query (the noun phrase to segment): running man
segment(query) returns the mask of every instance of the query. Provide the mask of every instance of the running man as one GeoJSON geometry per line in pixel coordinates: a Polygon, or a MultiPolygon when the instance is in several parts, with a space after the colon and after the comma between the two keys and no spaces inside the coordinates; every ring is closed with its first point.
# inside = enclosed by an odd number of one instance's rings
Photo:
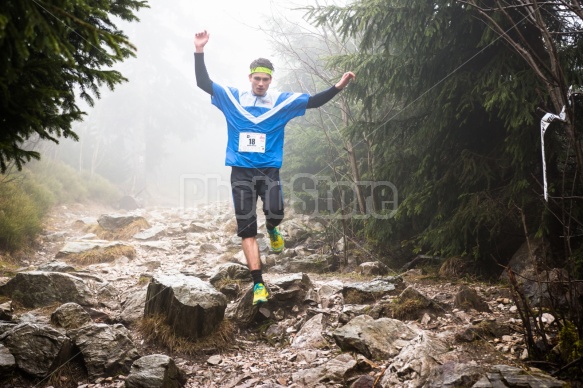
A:
{"type": "Polygon", "coordinates": [[[249,76],[251,90],[241,91],[231,87],[224,87],[213,82],[209,77],[204,60],[204,48],[209,40],[210,34],[206,31],[195,33],[195,71],[197,86],[211,95],[211,103],[222,111],[227,121],[228,138],[225,164],[232,167],[231,178],[231,185],[238,230],[237,235],[242,238],[242,247],[254,284],[254,292],[253,305],[266,302],[269,295],[263,282],[259,248],[256,238],[257,232],[257,218],[256,211],[257,197],[261,198],[272,251],[276,253],[282,252],[284,248],[284,241],[277,227],[282,221],[284,214],[282,189],[279,174],[279,170],[282,164],[285,126],[291,119],[305,114],[306,109],[317,108],[329,101],[355,78],[354,72],[346,72],[335,85],[315,95],[296,93],[280,93],[269,90],[275,68],[269,60],[261,58],[251,62],[249,76]]]}

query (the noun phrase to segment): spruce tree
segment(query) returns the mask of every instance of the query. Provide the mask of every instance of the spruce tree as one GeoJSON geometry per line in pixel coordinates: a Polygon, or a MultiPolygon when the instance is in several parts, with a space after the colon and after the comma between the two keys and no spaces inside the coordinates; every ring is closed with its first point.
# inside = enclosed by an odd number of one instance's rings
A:
{"type": "Polygon", "coordinates": [[[14,163],[19,170],[25,162],[40,158],[39,152],[24,148],[24,142],[38,138],[58,143],[60,137],[77,139],[77,135],[71,130],[71,123],[82,118],[83,114],[76,99],[77,95],[91,105],[94,97],[100,98],[99,88],[105,86],[111,89],[126,80],[120,72],[112,70],[111,66],[135,54],[135,49],[122,31],[117,28],[114,19],[137,21],[136,12],[147,5],[147,1],[127,0],[106,0],[97,2],[81,0],[35,0],[31,1],[5,0],[0,3],[0,102],[0,171],[5,172],[10,163],[14,163]]]}

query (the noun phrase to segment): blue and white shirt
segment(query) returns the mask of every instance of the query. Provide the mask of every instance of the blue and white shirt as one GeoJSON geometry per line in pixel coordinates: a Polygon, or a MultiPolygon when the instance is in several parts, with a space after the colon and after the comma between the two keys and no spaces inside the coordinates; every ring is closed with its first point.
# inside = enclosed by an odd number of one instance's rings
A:
{"type": "Polygon", "coordinates": [[[304,115],[310,95],[301,93],[282,93],[267,91],[266,96],[256,96],[250,91],[241,92],[235,88],[229,87],[225,88],[213,82],[212,104],[221,110],[225,116],[228,129],[228,138],[225,165],[252,168],[281,167],[283,158],[284,130],[287,123],[293,118],[304,115]]]}

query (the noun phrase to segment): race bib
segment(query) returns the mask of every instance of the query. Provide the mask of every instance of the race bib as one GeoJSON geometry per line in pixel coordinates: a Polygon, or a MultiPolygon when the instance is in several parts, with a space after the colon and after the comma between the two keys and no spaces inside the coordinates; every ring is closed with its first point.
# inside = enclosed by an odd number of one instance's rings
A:
{"type": "Polygon", "coordinates": [[[252,152],[265,153],[266,135],[261,133],[257,133],[241,132],[239,136],[239,152],[252,152]]]}

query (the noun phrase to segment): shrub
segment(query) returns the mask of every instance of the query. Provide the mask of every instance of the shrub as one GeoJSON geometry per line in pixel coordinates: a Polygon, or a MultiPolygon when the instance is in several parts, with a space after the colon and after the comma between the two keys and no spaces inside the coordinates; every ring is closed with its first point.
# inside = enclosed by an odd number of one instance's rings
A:
{"type": "Polygon", "coordinates": [[[24,189],[25,185],[21,185],[16,181],[5,181],[0,184],[0,249],[8,251],[14,251],[20,249],[25,245],[31,242],[42,229],[42,217],[46,214],[50,200],[43,196],[43,189],[31,183],[27,183],[28,188],[32,190],[32,194],[28,194],[24,189]]]}

